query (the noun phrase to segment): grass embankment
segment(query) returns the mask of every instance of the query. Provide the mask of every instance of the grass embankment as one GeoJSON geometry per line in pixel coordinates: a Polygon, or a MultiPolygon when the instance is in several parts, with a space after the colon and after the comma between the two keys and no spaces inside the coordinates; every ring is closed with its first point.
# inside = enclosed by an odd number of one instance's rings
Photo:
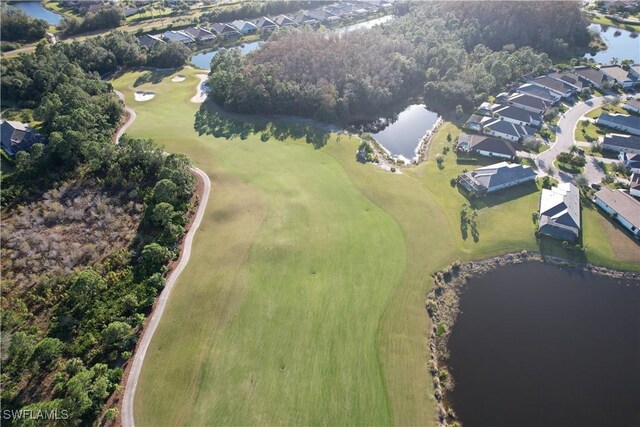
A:
{"type": "MultiPolygon", "coordinates": [[[[194,244],[192,259],[176,287],[145,361],[136,398],[137,425],[293,424],[352,425],[435,425],[432,391],[426,364],[429,321],[423,304],[432,284],[431,274],[458,258],[471,259],[524,249],[538,250],[531,213],[537,211],[539,196],[536,186],[518,188],[478,202],[478,242],[469,235],[463,240],[460,224],[460,206],[470,202],[450,184],[450,179],[473,164],[459,163],[451,150],[439,170],[434,159],[396,175],[355,161],[358,139],[333,134],[319,150],[306,143],[297,126],[283,121],[256,130],[249,116],[236,123],[221,119],[214,134],[236,134],[231,139],[197,134],[193,127],[198,106],[188,101],[195,92],[195,70],[181,70],[188,80],[171,84],[169,75],[157,84],[148,83],[134,89],[156,91],[156,98],[143,104],[133,101],[133,85],[141,73],[128,73],[114,82],[139,115],[129,132],[132,136],[153,137],[171,151],[184,152],[213,178],[212,198],[194,244]],[[261,141],[274,133],[297,136],[261,141]]],[[[629,240],[620,248],[612,248],[598,212],[584,210],[585,224],[593,224],[594,230],[585,231],[586,259],[602,261],[608,265],[640,268],[640,264],[614,261],[617,253],[635,244],[614,229],[612,238],[629,240]]],[[[459,130],[445,123],[432,141],[431,153],[441,153],[450,132],[454,138],[459,130]]],[[[564,249],[552,246],[543,250],[556,253],[564,249]]]]}

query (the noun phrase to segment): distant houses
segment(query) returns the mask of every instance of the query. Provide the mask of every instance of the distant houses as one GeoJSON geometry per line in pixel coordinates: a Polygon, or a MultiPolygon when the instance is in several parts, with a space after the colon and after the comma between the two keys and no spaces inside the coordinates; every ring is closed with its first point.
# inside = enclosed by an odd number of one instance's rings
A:
{"type": "Polygon", "coordinates": [[[606,77],[612,84],[618,85],[625,89],[632,87],[638,83],[638,77],[634,75],[632,71],[628,71],[617,65],[602,65],[599,69],[606,77]]]}
{"type": "Polygon", "coordinates": [[[604,150],[620,152],[621,153],[640,154],[640,137],[631,135],[613,134],[608,134],[603,137],[602,142],[602,147],[604,150]]]}
{"type": "Polygon", "coordinates": [[[598,89],[602,89],[606,83],[607,77],[603,72],[598,69],[590,67],[576,67],[574,70],[575,74],[579,76],[584,82],[598,89]]]}
{"type": "Polygon", "coordinates": [[[276,29],[278,26],[275,22],[270,19],[266,17],[265,17],[258,19],[255,23],[256,27],[260,30],[264,31],[268,31],[276,29]]]}
{"type": "Polygon", "coordinates": [[[524,126],[539,127],[543,121],[541,114],[533,112],[513,106],[502,106],[495,110],[494,114],[500,117],[504,120],[512,123],[524,126]]]}
{"type": "Polygon", "coordinates": [[[561,95],[542,86],[528,83],[518,87],[517,92],[523,94],[529,95],[543,100],[547,102],[552,105],[557,104],[561,99],[561,95]]]}
{"type": "Polygon", "coordinates": [[[216,36],[224,39],[227,38],[233,38],[240,37],[241,33],[231,25],[226,23],[215,23],[211,25],[211,30],[216,36]]]}
{"type": "Polygon", "coordinates": [[[274,21],[276,25],[286,27],[291,26],[295,26],[296,24],[293,20],[293,19],[286,15],[282,14],[274,18],[273,22],[274,21]]]}
{"type": "Polygon", "coordinates": [[[160,37],[153,35],[146,34],[139,37],[138,36],[138,41],[140,44],[148,49],[152,49],[157,43],[164,43],[164,42],[161,37],[160,37]]]}
{"type": "Polygon", "coordinates": [[[632,233],[636,239],[640,239],[640,201],[624,191],[618,190],[613,190],[607,187],[604,187],[594,195],[594,203],[620,223],[624,227],[632,233]]]}
{"type": "Polygon", "coordinates": [[[539,214],[539,224],[537,233],[558,239],[559,240],[574,243],[579,239],[581,226],[580,203],[580,196],[578,188],[570,183],[560,183],[559,185],[550,189],[543,189],[541,194],[539,214]]]}
{"type": "Polygon", "coordinates": [[[198,42],[207,42],[215,40],[216,36],[212,32],[200,27],[189,27],[184,30],[184,32],[198,42]]]}
{"type": "Polygon", "coordinates": [[[535,129],[528,126],[524,126],[500,119],[499,117],[484,124],[482,129],[484,133],[500,138],[503,138],[515,142],[521,141],[528,137],[535,135],[535,129]]]}
{"type": "Polygon", "coordinates": [[[640,136],[640,117],[628,115],[602,113],[597,120],[597,124],[603,126],[634,135],[640,136]]]}
{"type": "Polygon", "coordinates": [[[575,93],[575,89],[571,86],[564,82],[560,80],[552,78],[548,76],[542,76],[529,80],[529,83],[540,87],[546,89],[551,92],[554,93],[562,98],[569,98],[575,93]]]}
{"type": "Polygon", "coordinates": [[[231,22],[231,26],[237,30],[237,31],[243,35],[249,35],[254,34],[257,32],[258,28],[256,25],[248,21],[238,20],[234,20],[236,21],[231,22]]]}
{"type": "Polygon", "coordinates": [[[461,174],[457,177],[460,185],[472,194],[476,196],[482,196],[525,183],[535,181],[537,174],[532,168],[518,164],[511,164],[506,162],[502,162],[493,165],[482,167],[466,173],[461,174]]]}
{"type": "Polygon", "coordinates": [[[0,125],[0,143],[2,147],[10,156],[14,156],[18,152],[30,149],[34,144],[44,142],[44,137],[36,131],[28,124],[16,121],[3,121],[0,125]]]}
{"type": "Polygon", "coordinates": [[[517,93],[510,96],[507,100],[507,104],[538,114],[543,115],[547,109],[551,106],[551,103],[540,98],[535,97],[530,95],[519,93],[517,93]]]}
{"type": "Polygon", "coordinates": [[[177,31],[169,30],[162,34],[162,38],[167,41],[172,41],[179,42],[185,44],[190,44],[196,41],[192,36],[183,31],[177,31]]]}

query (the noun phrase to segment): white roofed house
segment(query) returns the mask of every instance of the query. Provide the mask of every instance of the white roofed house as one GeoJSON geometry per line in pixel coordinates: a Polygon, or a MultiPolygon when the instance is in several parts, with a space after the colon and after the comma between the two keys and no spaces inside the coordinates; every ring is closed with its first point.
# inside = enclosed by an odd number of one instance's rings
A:
{"type": "Polygon", "coordinates": [[[604,187],[594,195],[594,203],[610,215],[634,235],[635,239],[640,239],[640,202],[629,194],[621,190],[613,190],[607,187],[604,187]]]}
{"type": "Polygon", "coordinates": [[[532,168],[518,164],[512,164],[505,162],[499,163],[479,168],[459,175],[458,180],[461,186],[474,195],[481,196],[525,183],[535,181],[537,174],[532,168]]]}
{"type": "Polygon", "coordinates": [[[560,183],[559,185],[550,189],[543,189],[541,195],[539,217],[539,225],[537,233],[549,236],[564,241],[573,243],[579,239],[581,226],[580,205],[580,196],[578,188],[570,183],[560,183]]]}

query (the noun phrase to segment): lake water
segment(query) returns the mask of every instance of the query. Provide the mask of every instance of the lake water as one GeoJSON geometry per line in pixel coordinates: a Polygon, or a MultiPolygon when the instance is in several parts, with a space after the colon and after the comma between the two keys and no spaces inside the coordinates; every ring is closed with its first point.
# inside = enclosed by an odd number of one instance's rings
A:
{"type": "Polygon", "coordinates": [[[640,37],[632,38],[631,32],[621,29],[603,26],[599,24],[591,24],[588,28],[593,31],[598,33],[603,40],[608,46],[607,50],[598,52],[594,55],[588,54],[584,56],[587,58],[592,58],[598,63],[608,64],[613,57],[618,58],[619,62],[625,59],[631,59],[636,63],[640,63],[640,37]],[[613,34],[618,31],[622,32],[618,37],[613,34]]]}
{"type": "Polygon", "coordinates": [[[427,131],[433,128],[439,118],[438,114],[431,111],[421,104],[415,104],[408,107],[398,115],[397,119],[380,131],[372,133],[372,137],[385,148],[394,156],[401,156],[409,160],[416,156],[416,150],[420,141],[427,131]]]}
{"type": "Polygon", "coordinates": [[[378,18],[358,23],[344,27],[336,29],[335,32],[339,34],[347,33],[355,30],[364,29],[368,29],[373,27],[377,25],[383,24],[393,19],[393,15],[385,15],[385,16],[378,18]]]}
{"type": "MultiPolygon", "coordinates": [[[[201,53],[194,55],[191,59],[191,63],[199,69],[208,70],[210,69],[210,64],[213,57],[217,54],[218,49],[210,51],[201,53]]],[[[263,42],[261,41],[257,41],[255,42],[247,43],[241,46],[235,47],[233,49],[239,49],[243,55],[245,55],[257,49],[263,42]]]]}
{"type": "Polygon", "coordinates": [[[61,20],[62,20],[62,16],[47,9],[43,7],[41,3],[36,1],[24,1],[20,2],[14,2],[10,5],[22,10],[30,16],[36,18],[45,20],[48,24],[53,25],[58,25],[61,20]]]}
{"type": "Polygon", "coordinates": [[[480,426],[616,426],[623,427],[640,426],[640,286],[571,269],[532,262],[507,266],[471,280],[461,297],[459,318],[452,331],[449,343],[451,355],[449,363],[456,386],[449,399],[464,426],[480,426]]]}

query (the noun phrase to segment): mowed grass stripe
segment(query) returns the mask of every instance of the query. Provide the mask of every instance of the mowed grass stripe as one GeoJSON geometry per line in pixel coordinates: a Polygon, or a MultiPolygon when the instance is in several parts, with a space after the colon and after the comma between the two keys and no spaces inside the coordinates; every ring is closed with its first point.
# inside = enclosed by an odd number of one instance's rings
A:
{"type": "MultiPolygon", "coordinates": [[[[132,104],[138,113],[138,120],[129,131],[131,135],[157,138],[170,151],[185,152],[213,178],[212,205],[198,237],[187,274],[180,280],[151,347],[151,355],[145,362],[136,400],[136,422],[141,425],[369,424],[390,424],[389,409],[377,355],[377,324],[404,269],[407,251],[401,230],[391,217],[359,193],[335,158],[300,141],[262,142],[254,135],[245,140],[225,140],[199,136],[192,130],[195,107],[184,103],[185,93],[166,79],[161,84],[144,86],[157,92],[156,98],[145,104],[132,104]],[[248,214],[246,219],[225,213],[243,206],[254,197],[264,202],[264,218],[248,214]],[[243,221],[258,227],[255,236],[242,227],[243,221]],[[218,196],[224,192],[238,193],[238,198],[218,196]],[[237,187],[229,186],[230,177],[234,177],[237,187]],[[234,221],[230,224],[220,222],[221,217],[234,221]],[[219,303],[221,289],[226,298],[219,303]]],[[[118,88],[129,89],[137,75],[129,73],[114,83],[118,88]]]]}

